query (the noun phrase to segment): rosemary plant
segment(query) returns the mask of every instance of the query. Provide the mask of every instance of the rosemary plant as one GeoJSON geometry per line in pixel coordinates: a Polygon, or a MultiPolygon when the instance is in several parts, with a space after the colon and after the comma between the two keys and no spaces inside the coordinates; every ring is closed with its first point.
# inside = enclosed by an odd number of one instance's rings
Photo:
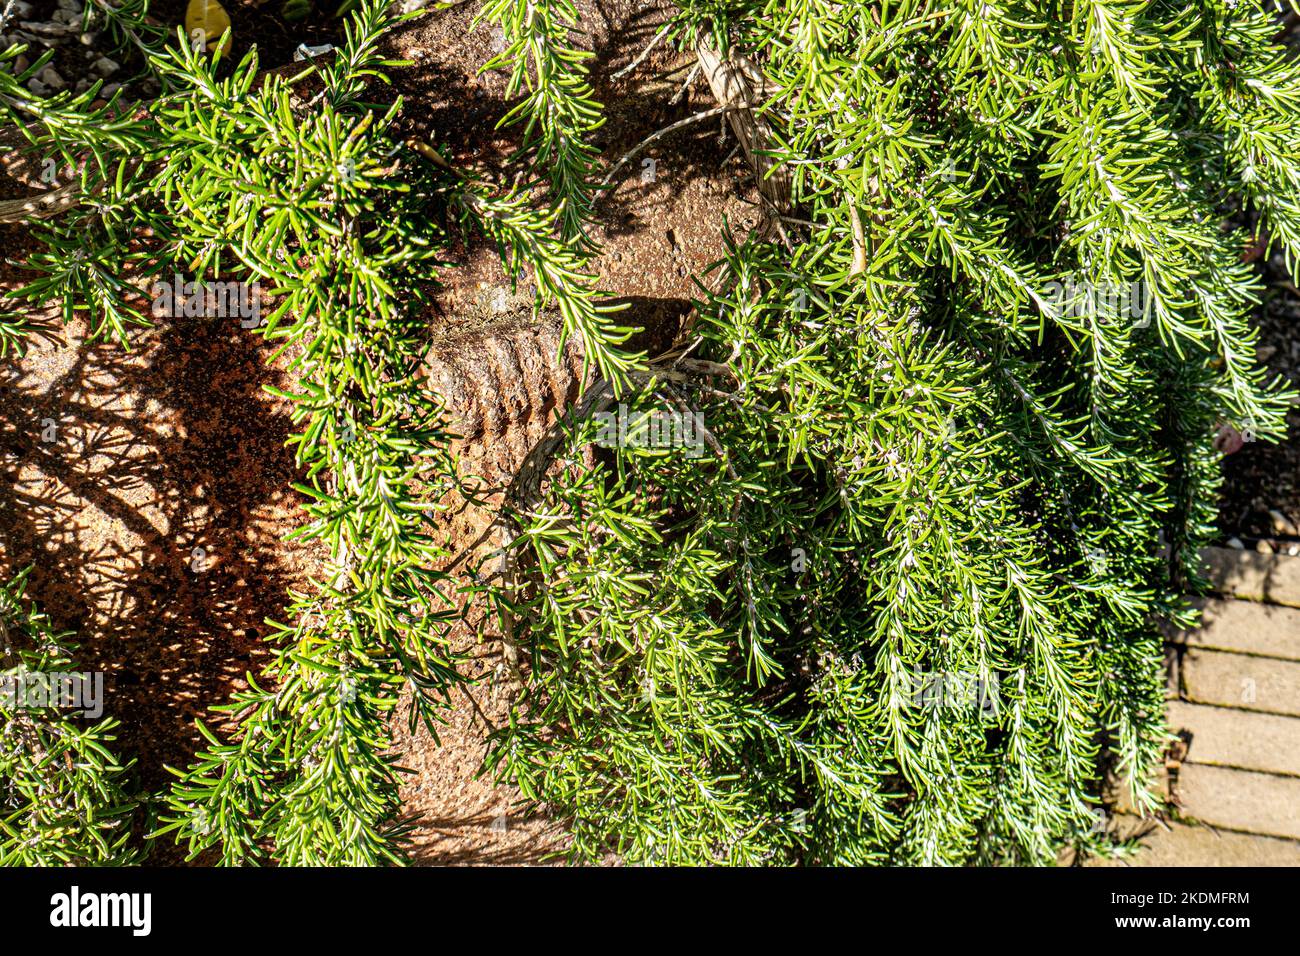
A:
{"type": "MultiPolygon", "coordinates": [[[[1253,439],[1276,440],[1293,397],[1256,367],[1250,315],[1260,281],[1242,253],[1258,228],[1295,263],[1300,235],[1300,73],[1271,37],[1271,13],[1254,0],[1203,3],[707,2],[683,0],[664,37],[744,69],[763,94],[740,110],[760,131],[757,154],[790,178],[791,194],[759,234],[733,237],[679,347],[651,363],[625,350],[628,334],[589,276],[595,132],[600,123],[570,0],[488,0],[479,17],[503,31],[491,68],[506,68],[529,175],[507,189],[453,169],[437,146],[400,135],[401,98],[373,102],[389,68],[378,39],[395,20],[383,0],[363,0],[335,56],[292,73],[261,73],[254,53],[232,66],[185,43],[139,45],[164,91],[148,109],[92,108],[95,92],[39,99],[0,73],[1,117],[74,178],[66,207],[42,222],[36,276],[15,298],[89,311],[94,331],[126,341],[147,318],[140,291],[173,274],[259,284],[273,306],[260,330],[289,356],[306,522],[295,534],[319,542],[328,560],[276,625],[274,663],[221,709],[228,724],[175,780],[156,830],[224,863],[351,864],[402,862],[403,827],[390,725],[403,691],[430,729],[462,670],[447,638],[468,601],[486,601],[526,650],[522,692],[493,744],[488,767],[569,822],[572,859],[665,863],[1050,863],[1063,845],[1108,849],[1097,822],[1104,774],[1117,774],[1139,805],[1157,806],[1150,784],[1165,747],[1161,624],[1193,622],[1182,594],[1198,585],[1197,550],[1209,537],[1219,477],[1213,430],[1228,423],[1253,439]],[[510,580],[454,577],[430,514],[472,491],[451,455],[445,409],[424,378],[422,307],[458,227],[494,240],[512,274],[532,271],[542,306],[555,303],[594,375],[537,487],[511,490],[510,580]]],[[[21,347],[22,320],[2,317],[0,352],[21,347]]],[[[125,26],[145,22],[134,4],[118,15],[125,26]]]]}
{"type": "Polygon", "coordinates": [[[1208,540],[1218,480],[1213,431],[1227,421],[1255,439],[1275,440],[1291,396],[1256,367],[1250,313],[1261,284],[1243,257],[1254,221],[1295,260],[1298,76],[1295,61],[1271,41],[1271,13],[1256,4],[810,3],[683,4],[672,33],[686,48],[712,43],[762,73],[767,153],[793,175],[792,209],[769,234],[730,244],[721,292],[703,299],[688,354],[648,382],[637,407],[700,414],[709,442],[705,459],[624,443],[584,469],[576,452],[599,435],[592,421],[575,425],[562,471],[540,501],[517,506],[519,588],[503,596],[532,655],[531,680],[493,754],[497,769],[571,822],[574,858],[683,863],[1052,863],[1062,845],[1107,848],[1098,823],[1103,772],[1113,770],[1139,805],[1158,805],[1150,786],[1165,747],[1161,621],[1192,622],[1181,593],[1198,582],[1197,548],[1208,540]]]}
{"type": "Polygon", "coordinates": [[[534,271],[541,308],[557,302],[568,334],[582,337],[585,356],[614,379],[636,360],[616,349],[628,332],[614,325],[583,270],[587,255],[566,240],[562,222],[578,185],[566,178],[553,189],[554,205],[539,211],[528,204],[529,183],[505,191],[455,173],[431,144],[403,142],[394,131],[402,100],[378,105],[365,98],[393,64],[378,53],[380,37],[396,20],[384,3],[370,0],[352,13],[336,55],[297,74],[261,73],[255,51],[232,68],[181,39],[165,49],[147,49],[148,65],[166,91],[148,110],[88,109],[93,93],[39,100],[9,82],[4,101],[37,152],[54,153],[77,172],[77,201],[38,231],[43,247],[28,264],[42,274],[15,294],[23,302],[61,302],[66,316],[88,309],[94,330],[129,343],[130,327],[148,322],[140,293],[177,272],[191,281],[242,281],[275,303],[259,328],[292,356],[295,446],[309,520],[293,535],[319,541],[329,555],[323,577],[295,595],[274,636],[277,658],[245,691],[220,708],[233,728],[228,739],[201,725],[210,745],[178,776],[155,836],[174,833],[195,857],[212,847],[227,864],[271,857],[288,865],[397,862],[401,833],[389,721],[403,687],[414,689],[412,716],[433,729],[446,690],[461,679],[445,637],[458,612],[457,583],[438,568],[449,557],[429,518],[460,486],[439,399],[424,383],[424,307],[450,239],[444,222],[480,229],[500,244],[511,268],[534,271]]]}
{"type": "Polygon", "coordinates": [[[87,675],[73,675],[73,648],[26,596],[30,567],[0,586],[0,866],[125,865],[138,861],[139,854],[129,843],[137,801],[129,793],[129,764],[120,762],[113,754],[115,719],[90,719],[70,712],[56,695],[87,675]]]}

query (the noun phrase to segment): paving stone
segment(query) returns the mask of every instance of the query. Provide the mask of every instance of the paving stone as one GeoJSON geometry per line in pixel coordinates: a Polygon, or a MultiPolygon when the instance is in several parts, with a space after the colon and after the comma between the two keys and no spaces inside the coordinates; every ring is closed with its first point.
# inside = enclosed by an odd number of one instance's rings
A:
{"type": "Polygon", "coordinates": [[[1300,662],[1213,651],[1188,650],[1184,656],[1182,674],[1185,699],[1193,702],[1291,716],[1300,716],[1300,662]]]}
{"type": "Polygon", "coordinates": [[[1175,701],[1169,705],[1168,718],[1171,731],[1191,733],[1190,745],[1183,759],[1184,763],[1224,766],[1300,777],[1300,719],[1175,701]]]}
{"type": "Polygon", "coordinates": [[[1201,553],[1206,565],[1206,573],[1216,591],[1247,599],[1300,608],[1300,556],[1293,556],[1242,551],[1225,548],[1206,548],[1201,553]]]}
{"type": "MultiPolygon", "coordinates": [[[[1190,739],[1177,780],[1177,799],[1185,816],[1218,827],[1219,831],[1176,824],[1171,831],[1158,825],[1143,838],[1144,848],[1129,864],[1139,866],[1300,866],[1300,557],[1224,548],[1203,550],[1206,573],[1219,596],[1196,599],[1203,611],[1203,626],[1194,631],[1170,635],[1171,647],[1181,650],[1181,699],[1169,702],[1169,724],[1190,739]]],[[[1113,820],[1138,821],[1138,826],[1151,827],[1150,821],[1118,815],[1113,820]]],[[[1123,860],[1098,865],[1125,865],[1123,860]]]]}
{"type": "Polygon", "coordinates": [[[1178,647],[1166,641],[1164,649],[1166,685],[1166,700],[1177,700],[1181,695],[1180,677],[1181,671],[1178,647]]]}
{"type": "Polygon", "coordinates": [[[1183,813],[1192,819],[1218,827],[1250,833],[1300,839],[1300,779],[1248,771],[1185,763],[1180,769],[1176,791],[1183,813]]]}
{"type": "Polygon", "coordinates": [[[1203,626],[1195,631],[1175,633],[1172,638],[1175,642],[1189,646],[1240,652],[1300,661],[1300,609],[1258,603],[1254,601],[1210,598],[1193,601],[1203,608],[1203,626]]]}
{"type": "Polygon", "coordinates": [[[1170,829],[1158,826],[1142,838],[1141,848],[1136,855],[1125,860],[1090,860],[1084,865],[1110,867],[1127,865],[1136,867],[1185,866],[1300,866],[1300,842],[1297,841],[1182,824],[1172,824],[1170,829]]]}

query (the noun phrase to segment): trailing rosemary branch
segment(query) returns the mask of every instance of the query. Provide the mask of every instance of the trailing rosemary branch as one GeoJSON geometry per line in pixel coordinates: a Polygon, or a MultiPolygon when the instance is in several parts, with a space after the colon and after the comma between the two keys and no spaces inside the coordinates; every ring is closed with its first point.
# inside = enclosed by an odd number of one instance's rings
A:
{"type": "Polygon", "coordinates": [[[0,866],[126,865],[139,861],[140,853],[130,842],[137,800],[129,791],[130,764],[119,761],[113,752],[115,720],[70,713],[69,707],[86,701],[63,701],[60,696],[77,682],[89,682],[90,675],[74,672],[73,647],[26,595],[30,567],[0,586],[0,866]]]}

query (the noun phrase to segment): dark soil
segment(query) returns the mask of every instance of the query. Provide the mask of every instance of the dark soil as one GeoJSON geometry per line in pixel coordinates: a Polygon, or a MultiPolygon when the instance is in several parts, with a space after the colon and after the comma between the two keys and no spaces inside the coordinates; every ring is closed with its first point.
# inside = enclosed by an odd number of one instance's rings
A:
{"type": "MultiPolygon", "coordinates": [[[[219,0],[230,18],[232,26],[232,45],[230,59],[237,63],[251,47],[256,46],[261,67],[269,69],[291,62],[299,45],[318,46],[337,43],[341,33],[342,19],[333,17],[337,4],[332,5],[328,0],[313,0],[306,16],[297,20],[288,20],[283,16],[284,0],[266,0],[262,3],[251,0],[219,0]]],[[[176,26],[183,24],[189,0],[153,0],[150,6],[151,16],[174,31],[176,26]]]]}

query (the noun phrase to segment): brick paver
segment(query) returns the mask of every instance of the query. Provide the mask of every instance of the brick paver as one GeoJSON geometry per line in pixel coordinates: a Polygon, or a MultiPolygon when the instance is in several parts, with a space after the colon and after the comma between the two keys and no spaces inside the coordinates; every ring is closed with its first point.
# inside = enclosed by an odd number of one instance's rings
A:
{"type": "Polygon", "coordinates": [[[1300,662],[1213,651],[1189,650],[1184,657],[1182,667],[1182,683],[1185,699],[1194,702],[1281,715],[1300,716],[1300,662]]]}
{"type": "Polygon", "coordinates": [[[1203,620],[1201,628],[1188,632],[1182,632],[1175,636],[1174,641],[1192,647],[1273,657],[1300,662],[1300,609],[1260,603],[1254,601],[1217,598],[1194,601],[1203,608],[1203,620]]]}
{"type": "Polygon", "coordinates": [[[1089,860],[1089,866],[1148,866],[1153,867],[1176,866],[1300,866],[1300,841],[1283,839],[1175,823],[1168,829],[1158,825],[1142,839],[1142,848],[1135,856],[1119,860],[1089,860]]]}
{"type": "Polygon", "coordinates": [[[1190,735],[1192,743],[1184,762],[1237,768],[1300,777],[1300,718],[1252,713],[1235,709],[1194,704],[1178,701],[1170,704],[1168,718],[1170,726],[1190,735]]]}
{"type": "Polygon", "coordinates": [[[1181,768],[1177,783],[1178,799],[1183,813],[1194,820],[1238,831],[1300,840],[1300,779],[1256,772],[1185,763],[1181,768]]]}
{"type": "Polygon", "coordinates": [[[1200,600],[1204,625],[1194,632],[1170,636],[1171,659],[1169,725],[1187,744],[1170,787],[1177,822],[1167,826],[1152,820],[1142,821],[1120,803],[1113,830],[1121,835],[1145,830],[1141,849],[1133,858],[1096,865],[1172,866],[1300,866],[1300,557],[1217,548],[1205,551],[1206,567],[1215,595],[1200,600]]]}
{"type": "Polygon", "coordinates": [[[1207,574],[1216,592],[1238,598],[1292,607],[1300,607],[1300,557],[1221,548],[1207,548],[1203,553],[1206,563],[1207,574]]]}

